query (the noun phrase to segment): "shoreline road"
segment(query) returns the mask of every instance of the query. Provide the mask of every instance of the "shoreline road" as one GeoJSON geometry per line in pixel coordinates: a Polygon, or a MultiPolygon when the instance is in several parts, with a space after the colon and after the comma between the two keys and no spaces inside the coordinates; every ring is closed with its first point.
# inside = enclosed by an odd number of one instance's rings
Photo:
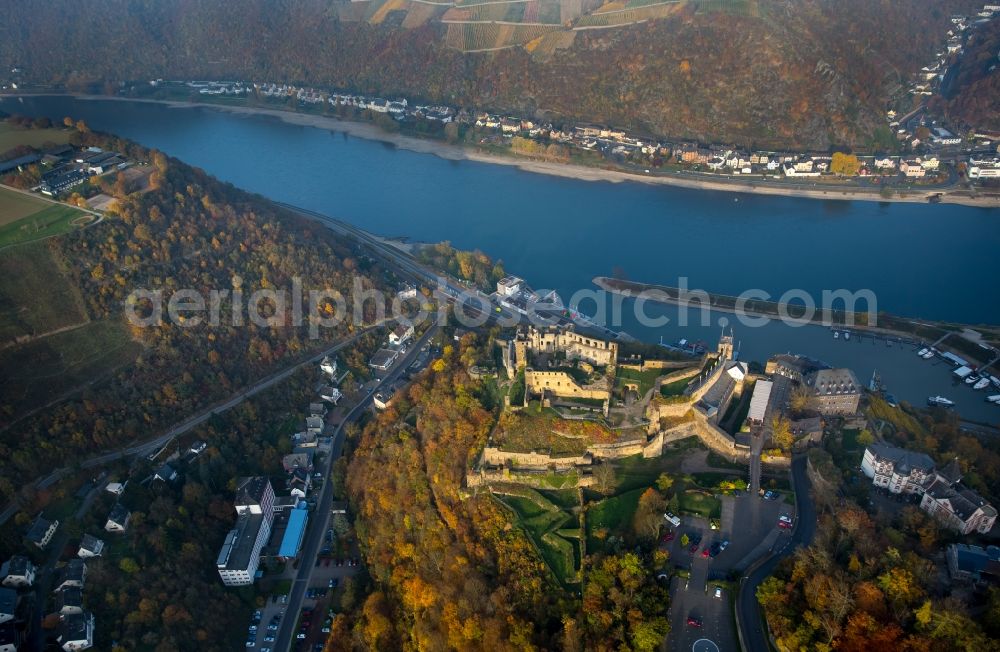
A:
{"type": "Polygon", "coordinates": [[[751,566],[740,582],[735,604],[737,624],[740,639],[744,652],[769,652],[770,647],[759,603],[756,597],[756,589],[764,579],[770,575],[781,560],[792,553],[797,547],[809,545],[814,538],[816,527],[816,516],[815,507],[810,493],[811,485],[806,470],[806,457],[801,455],[794,458],[792,464],[792,483],[795,491],[797,516],[794,529],[791,538],[782,542],[780,548],[773,551],[751,566]]]}
{"type": "Polygon", "coordinates": [[[281,623],[274,647],[277,652],[291,650],[295,641],[294,635],[305,594],[314,568],[314,561],[321,547],[325,530],[324,524],[332,502],[332,490],[331,473],[333,462],[341,456],[344,442],[344,426],[354,421],[370,404],[375,393],[383,387],[392,385],[409,367],[420,353],[422,348],[437,334],[439,327],[433,326],[411,346],[409,352],[397,362],[393,369],[358,402],[346,415],[334,432],[331,451],[326,461],[323,473],[328,480],[324,484],[314,512],[315,518],[311,518],[301,548],[298,571],[293,582],[288,600],[286,614],[281,623]]]}

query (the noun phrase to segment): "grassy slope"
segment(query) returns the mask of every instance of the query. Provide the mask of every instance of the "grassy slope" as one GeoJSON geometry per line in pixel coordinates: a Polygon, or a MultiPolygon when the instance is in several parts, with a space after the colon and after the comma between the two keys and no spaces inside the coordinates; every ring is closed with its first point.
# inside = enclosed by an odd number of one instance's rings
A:
{"type": "Polygon", "coordinates": [[[86,315],[79,291],[62,272],[44,243],[32,243],[4,250],[0,258],[0,344],[25,335],[37,335],[86,321],[86,315]]]}
{"type": "Polygon", "coordinates": [[[55,399],[89,382],[101,379],[115,369],[134,360],[139,352],[139,346],[128,338],[124,325],[116,321],[89,322],[79,328],[33,341],[25,345],[0,351],[0,368],[5,372],[0,377],[0,396],[4,397],[1,408],[12,418],[55,399]]]}

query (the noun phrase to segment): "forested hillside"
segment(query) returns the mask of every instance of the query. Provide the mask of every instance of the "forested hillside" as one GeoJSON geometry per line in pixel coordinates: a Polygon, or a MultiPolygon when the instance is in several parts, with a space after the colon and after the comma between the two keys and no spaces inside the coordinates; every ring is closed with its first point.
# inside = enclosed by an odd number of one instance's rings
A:
{"type": "MultiPolygon", "coordinates": [[[[292,293],[297,278],[305,292],[315,289],[340,291],[350,307],[356,280],[363,289],[383,287],[384,270],[357,255],[354,244],[311,222],[284,213],[265,199],[244,193],[178,161],[117,138],[89,132],[82,123],[72,142],[124,153],[133,161],[150,161],[153,167],[148,191],[121,195],[115,209],[101,223],[60,237],[6,250],[1,264],[6,276],[0,284],[0,309],[3,315],[73,310],[75,296],[87,327],[3,348],[0,363],[21,374],[90,344],[83,336],[101,337],[106,349],[127,349],[131,356],[82,379],[71,397],[45,393],[26,406],[23,383],[1,383],[5,393],[0,408],[0,499],[8,499],[24,482],[44,475],[74,459],[154,436],[200,409],[238,392],[265,376],[354,331],[349,318],[310,337],[308,303],[301,323],[294,323],[289,302],[282,317],[265,326],[251,324],[246,306],[254,291],[266,288],[292,293]],[[223,292],[215,325],[206,311],[199,314],[200,323],[172,321],[167,312],[172,295],[182,289],[197,291],[209,306],[212,291],[223,292]],[[163,322],[159,325],[133,326],[125,318],[130,293],[137,288],[162,293],[163,322]],[[233,318],[233,303],[241,305],[242,324],[233,318]],[[55,338],[71,338],[57,348],[55,338]],[[243,291],[243,300],[234,301],[236,291],[243,291]],[[24,415],[29,406],[38,411],[24,415]]],[[[263,316],[273,315],[274,302],[261,302],[263,316]]],[[[142,317],[150,306],[141,301],[136,310],[142,317]]]]}
{"type": "Polygon", "coordinates": [[[314,0],[245,0],[238,11],[216,0],[173,0],[154,3],[124,0],[89,3],[85,12],[69,0],[5,3],[0,9],[0,66],[21,68],[24,81],[113,91],[118,81],[160,78],[234,78],[300,83],[421,98],[465,106],[606,123],[665,136],[765,145],[825,148],[832,144],[869,144],[884,123],[884,110],[906,80],[941,46],[949,26],[949,13],[971,9],[968,1],[762,0],[753,3],[688,1],[677,3],[661,16],[623,26],[607,23],[634,3],[610,3],[587,15],[593,23],[559,27],[560,4],[553,13],[535,5],[516,16],[517,21],[550,21],[561,36],[540,35],[519,45],[513,27],[483,43],[514,42],[492,52],[474,52],[479,35],[470,26],[441,20],[510,19],[505,15],[449,9],[448,17],[415,14],[431,10],[396,1],[378,5],[314,0]],[[464,31],[457,45],[453,27],[464,31]]]}
{"type": "Polygon", "coordinates": [[[656,583],[647,556],[631,552],[590,557],[585,561],[583,599],[559,588],[531,543],[486,488],[476,492],[462,487],[470,456],[483,444],[496,418],[484,382],[470,378],[464,366],[479,355],[474,335],[463,338],[461,351],[447,345],[441,358],[364,431],[349,468],[348,488],[357,516],[355,525],[375,587],[351,626],[342,619],[335,649],[352,649],[351,639],[361,649],[520,650],[533,649],[651,651],[658,648],[668,627],[664,616],[668,603],[666,591],[656,583]],[[347,627],[353,626],[353,640],[347,636],[347,627]]]}
{"type": "Polygon", "coordinates": [[[967,125],[990,130],[1000,130],[1000,21],[994,20],[977,28],[970,40],[967,49],[962,55],[952,77],[948,81],[944,98],[936,98],[943,106],[945,115],[957,125],[967,125]]]}

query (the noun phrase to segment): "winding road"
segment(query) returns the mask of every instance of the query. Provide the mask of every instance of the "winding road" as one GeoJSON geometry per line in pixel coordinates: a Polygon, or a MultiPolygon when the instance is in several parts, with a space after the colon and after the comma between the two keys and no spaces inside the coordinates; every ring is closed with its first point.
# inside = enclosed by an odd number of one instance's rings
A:
{"type": "Polygon", "coordinates": [[[735,609],[739,636],[744,652],[770,652],[770,647],[759,603],[756,597],[756,589],[764,579],[770,575],[781,560],[791,554],[797,546],[809,546],[815,534],[816,524],[815,506],[810,493],[811,484],[806,471],[806,456],[800,455],[793,459],[791,471],[792,482],[796,497],[796,521],[792,535],[780,548],[769,553],[753,564],[741,580],[736,599],[735,609]]]}

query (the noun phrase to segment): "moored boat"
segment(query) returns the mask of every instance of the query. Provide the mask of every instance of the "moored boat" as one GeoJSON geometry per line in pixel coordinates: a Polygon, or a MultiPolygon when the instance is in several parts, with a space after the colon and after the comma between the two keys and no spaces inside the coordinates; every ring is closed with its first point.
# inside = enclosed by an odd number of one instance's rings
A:
{"type": "Polygon", "coordinates": [[[932,396],[927,399],[928,406],[935,406],[949,408],[954,406],[956,404],[954,402],[944,397],[940,396],[932,396]]]}
{"type": "Polygon", "coordinates": [[[1000,404],[1000,394],[996,394],[996,395],[987,396],[985,401],[996,404],[1000,404]]]}
{"type": "Polygon", "coordinates": [[[917,352],[918,356],[922,357],[930,351],[926,348],[926,347],[921,349],[917,352]]]}
{"type": "Polygon", "coordinates": [[[973,373],[967,376],[963,381],[967,384],[971,384],[976,383],[980,380],[979,376],[973,373]]]}
{"type": "Polygon", "coordinates": [[[973,389],[978,390],[986,389],[985,388],[990,385],[990,381],[988,377],[984,377],[979,380],[973,385],[973,389]]]}

